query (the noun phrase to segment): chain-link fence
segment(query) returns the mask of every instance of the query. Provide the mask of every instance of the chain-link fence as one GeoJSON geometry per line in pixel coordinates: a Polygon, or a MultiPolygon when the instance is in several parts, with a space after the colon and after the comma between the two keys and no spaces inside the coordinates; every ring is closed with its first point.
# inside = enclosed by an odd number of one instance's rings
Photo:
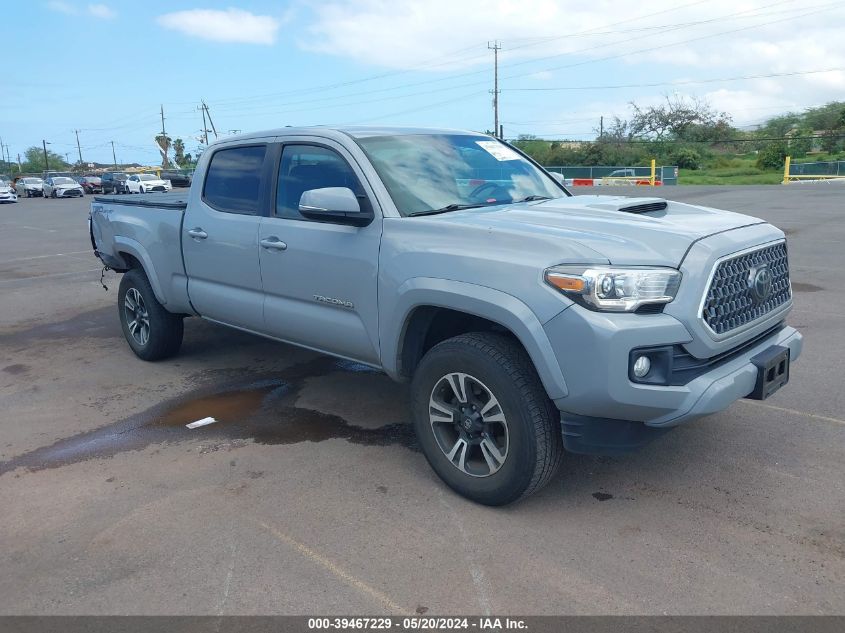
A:
{"type": "Polygon", "coordinates": [[[792,182],[838,180],[845,180],[845,161],[806,162],[796,163],[791,161],[791,157],[787,156],[785,162],[784,177],[783,184],[788,184],[792,182]]]}
{"type": "MultiPolygon", "coordinates": [[[[625,184],[625,179],[634,181],[647,180],[651,177],[651,168],[647,166],[643,167],[637,166],[549,166],[545,167],[548,171],[562,174],[566,180],[587,180],[600,181],[608,178],[608,184],[625,184]]],[[[657,166],[655,173],[655,180],[660,182],[664,185],[678,185],[678,166],[657,166]]]]}

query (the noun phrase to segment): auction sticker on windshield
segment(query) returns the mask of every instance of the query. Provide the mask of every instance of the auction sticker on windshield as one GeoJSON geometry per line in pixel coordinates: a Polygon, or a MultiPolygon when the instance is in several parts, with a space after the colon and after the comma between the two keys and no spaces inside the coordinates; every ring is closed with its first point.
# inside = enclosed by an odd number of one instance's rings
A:
{"type": "Polygon", "coordinates": [[[520,155],[510,148],[503,144],[497,141],[488,141],[475,141],[479,146],[490,154],[499,161],[517,160],[520,159],[520,155]]]}

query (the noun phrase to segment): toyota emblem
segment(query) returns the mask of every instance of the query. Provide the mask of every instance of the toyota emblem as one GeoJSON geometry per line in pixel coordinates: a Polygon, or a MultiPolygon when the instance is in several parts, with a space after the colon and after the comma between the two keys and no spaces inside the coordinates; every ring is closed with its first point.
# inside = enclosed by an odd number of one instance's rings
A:
{"type": "Polygon", "coordinates": [[[753,298],[758,303],[763,303],[770,297],[772,290],[772,275],[768,266],[763,265],[751,269],[748,280],[749,288],[753,298]]]}

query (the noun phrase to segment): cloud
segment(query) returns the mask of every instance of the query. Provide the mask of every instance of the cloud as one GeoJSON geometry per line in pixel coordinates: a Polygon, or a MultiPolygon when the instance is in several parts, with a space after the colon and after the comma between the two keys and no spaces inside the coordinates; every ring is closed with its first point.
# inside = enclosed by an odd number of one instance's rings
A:
{"type": "MultiPolygon", "coordinates": [[[[522,80],[543,80],[552,72],[556,83],[601,84],[605,76],[615,76],[609,83],[625,83],[620,74],[630,75],[630,82],[667,81],[683,76],[698,79],[790,72],[845,67],[842,26],[845,21],[845,7],[841,3],[812,5],[784,2],[769,5],[723,0],[685,4],[656,11],[650,4],[597,0],[586,4],[580,0],[320,0],[305,0],[312,18],[299,45],[304,49],[385,68],[422,71],[442,75],[464,73],[462,81],[468,85],[486,80],[492,60],[487,40],[501,39],[499,86],[505,89],[522,80]]],[[[717,108],[720,104],[741,106],[756,93],[759,100],[772,99],[764,105],[790,102],[799,97],[806,104],[841,98],[845,72],[777,78],[768,84],[758,79],[725,83],[730,90],[719,94],[719,84],[681,87],[686,94],[710,94],[717,108]]],[[[621,105],[635,97],[646,99],[672,88],[619,92],[621,105]]]]}
{"type": "Polygon", "coordinates": [[[71,4],[68,3],[61,0],[52,0],[46,3],[47,8],[53,11],[69,15],[77,14],[77,8],[71,4]]]}
{"type": "Polygon", "coordinates": [[[229,8],[225,10],[198,9],[179,11],[158,16],[157,21],[162,27],[178,31],[190,36],[217,42],[271,45],[275,42],[278,29],[281,25],[281,21],[271,16],[253,14],[242,9],[229,8]]]}
{"type": "Polygon", "coordinates": [[[88,12],[95,17],[103,19],[112,19],[116,17],[116,12],[108,6],[103,4],[88,4],[88,12]]]}

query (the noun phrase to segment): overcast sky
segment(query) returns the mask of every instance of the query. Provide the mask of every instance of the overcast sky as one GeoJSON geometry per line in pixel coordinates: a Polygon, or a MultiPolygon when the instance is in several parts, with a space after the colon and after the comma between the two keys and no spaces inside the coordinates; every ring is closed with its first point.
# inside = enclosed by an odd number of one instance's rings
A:
{"type": "Polygon", "coordinates": [[[164,105],[168,134],[185,139],[189,151],[194,151],[203,121],[196,105],[204,98],[219,132],[257,130],[290,125],[366,123],[492,129],[492,55],[487,41],[500,41],[501,118],[507,138],[522,133],[571,138],[592,138],[600,117],[627,116],[627,102],[650,103],[670,93],[706,97],[716,109],[731,112],[737,125],[746,126],[778,113],[845,99],[845,3],[822,0],[655,2],[516,0],[317,0],[228,2],[139,0],[92,3],[69,0],[28,0],[6,14],[2,50],[10,63],[0,88],[0,135],[14,155],[46,138],[53,150],[76,158],[75,128],[79,130],[84,160],[111,162],[111,140],[115,140],[119,161],[158,162],[153,137],[160,129],[159,106],[164,105]]]}

